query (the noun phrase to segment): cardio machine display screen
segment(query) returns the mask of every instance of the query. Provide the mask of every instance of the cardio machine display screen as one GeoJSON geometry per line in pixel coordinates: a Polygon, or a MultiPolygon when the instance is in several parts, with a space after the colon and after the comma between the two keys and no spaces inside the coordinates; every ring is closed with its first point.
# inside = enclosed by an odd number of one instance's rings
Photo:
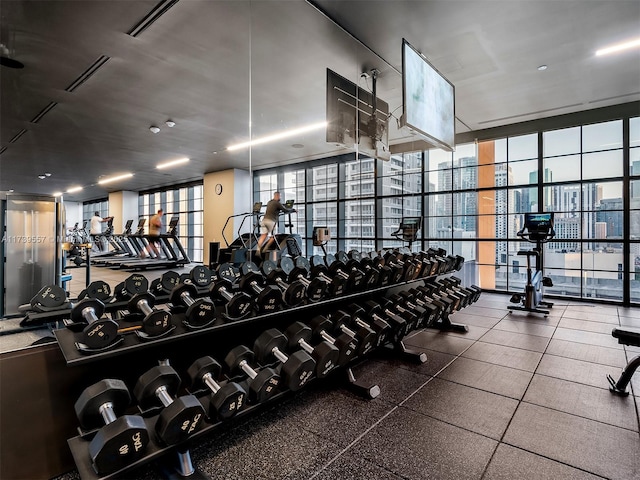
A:
{"type": "Polygon", "coordinates": [[[525,226],[528,230],[533,232],[540,231],[547,231],[553,229],[553,213],[525,213],[525,226]]]}

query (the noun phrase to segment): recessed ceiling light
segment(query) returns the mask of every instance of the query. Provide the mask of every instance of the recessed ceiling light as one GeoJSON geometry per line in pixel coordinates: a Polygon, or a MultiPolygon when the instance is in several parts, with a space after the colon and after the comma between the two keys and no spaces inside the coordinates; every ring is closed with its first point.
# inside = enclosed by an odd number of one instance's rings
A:
{"type": "Polygon", "coordinates": [[[538,72],[539,71],[543,71],[547,69],[549,67],[546,65],[541,65],[537,67],[538,72]]]}
{"type": "Polygon", "coordinates": [[[148,129],[153,133],[156,134],[160,132],[160,128],[156,126],[152,126],[148,129]]]}
{"type": "Polygon", "coordinates": [[[176,124],[175,122],[171,120],[167,120],[165,123],[169,128],[173,128],[176,124]]]}
{"type": "Polygon", "coordinates": [[[120,180],[130,178],[134,175],[132,173],[128,173],[126,174],[120,175],[113,177],[108,178],[99,180],[97,183],[101,185],[106,184],[120,180]]]}
{"type": "Polygon", "coordinates": [[[40,179],[44,179],[47,178],[46,175],[42,174],[40,175],[38,175],[39,180],[40,179]]]}
{"type": "Polygon", "coordinates": [[[315,130],[321,129],[326,127],[327,123],[328,122],[324,121],[297,128],[258,138],[250,141],[244,142],[227,147],[227,150],[230,151],[278,140],[304,133],[315,130]]]}
{"type": "Polygon", "coordinates": [[[634,48],[640,47],[640,37],[629,41],[617,44],[597,50],[595,53],[596,56],[600,56],[618,52],[629,49],[634,48]]]}
{"type": "Polygon", "coordinates": [[[163,163],[156,166],[157,169],[163,169],[168,168],[186,163],[190,161],[190,159],[185,157],[186,158],[181,158],[176,160],[163,163]]]}
{"type": "Polygon", "coordinates": [[[294,143],[296,144],[292,144],[291,147],[294,148],[299,149],[304,148],[304,145],[299,143],[294,143]]]}
{"type": "Polygon", "coordinates": [[[81,186],[77,186],[75,187],[70,188],[65,192],[68,193],[73,193],[78,192],[83,190],[83,187],[81,186]]]}
{"type": "Polygon", "coordinates": [[[14,189],[9,189],[9,192],[12,193],[14,192],[14,189]]]}
{"type": "Polygon", "coordinates": [[[46,172],[43,174],[47,177],[50,177],[52,174],[48,172],[46,172]]]}

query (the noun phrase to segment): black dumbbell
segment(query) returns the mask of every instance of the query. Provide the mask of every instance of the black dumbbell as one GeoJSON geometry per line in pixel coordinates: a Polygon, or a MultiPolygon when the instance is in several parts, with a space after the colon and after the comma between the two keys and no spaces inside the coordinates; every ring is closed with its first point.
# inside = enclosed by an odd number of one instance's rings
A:
{"type": "Polygon", "coordinates": [[[348,254],[349,261],[347,262],[347,266],[351,265],[354,266],[363,272],[364,276],[363,283],[365,288],[369,289],[377,287],[380,283],[380,271],[374,267],[370,257],[364,255],[360,252],[356,250],[351,250],[348,254]]]}
{"type": "Polygon", "coordinates": [[[360,256],[356,250],[351,250],[349,254],[343,251],[338,251],[336,254],[336,262],[337,266],[335,268],[339,267],[353,279],[354,289],[372,288],[376,285],[368,283],[374,280],[371,276],[367,276],[361,268],[359,260],[360,256]],[[359,258],[356,260],[352,257],[359,258]]]}
{"type": "Polygon", "coordinates": [[[415,308],[411,308],[407,303],[405,297],[395,294],[388,297],[387,299],[393,307],[402,317],[406,319],[410,330],[414,330],[420,327],[427,319],[428,314],[426,310],[416,305],[415,308]]]}
{"type": "Polygon", "coordinates": [[[186,312],[186,319],[183,323],[188,327],[194,329],[203,328],[212,324],[216,318],[215,306],[208,300],[200,298],[194,299],[197,294],[197,289],[194,284],[180,283],[174,287],[170,295],[170,302],[174,305],[181,305],[187,307],[186,312]]]}
{"type": "Polygon", "coordinates": [[[376,286],[387,286],[390,282],[392,274],[392,270],[384,265],[376,265],[371,257],[367,255],[362,255],[360,262],[362,268],[366,275],[377,275],[377,281],[376,286]]]}
{"type": "Polygon", "coordinates": [[[438,308],[439,312],[437,317],[439,318],[450,313],[450,307],[453,303],[451,299],[446,298],[442,299],[438,298],[427,289],[423,288],[415,288],[409,289],[409,293],[411,293],[414,297],[414,299],[419,299],[424,302],[432,305],[438,308]]]}
{"type": "Polygon", "coordinates": [[[126,300],[139,293],[147,292],[149,288],[149,283],[146,277],[141,274],[131,274],[125,281],[116,285],[113,292],[117,300],[126,300]]]}
{"type": "Polygon", "coordinates": [[[254,304],[259,312],[267,313],[276,311],[281,307],[283,301],[281,292],[277,289],[271,286],[265,284],[264,277],[258,272],[251,270],[241,277],[239,284],[240,289],[249,294],[257,294],[254,304]]]}
{"type": "Polygon", "coordinates": [[[137,294],[128,301],[128,310],[131,312],[141,312],[144,316],[142,323],[142,329],[145,334],[150,337],[155,337],[163,335],[174,329],[172,322],[172,317],[170,313],[164,310],[153,309],[155,302],[155,296],[148,292],[137,294]]]}
{"type": "Polygon", "coordinates": [[[199,287],[205,287],[209,286],[212,280],[212,274],[209,268],[202,265],[198,265],[193,267],[189,273],[189,277],[192,283],[199,287]]]}
{"type": "Polygon", "coordinates": [[[350,292],[359,290],[364,278],[364,276],[362,272],[358,270],[354,271],[350,271],[345,264],[335,258],[335,256],[329,254],[325,256],[325,262],[328,267],[329,274],[335,276],[343,278],[346,284],[345,291],[350,292]]]}
{"type": "Polygon", "coordinates": [[[390,315],[391,311],[395,313],[406,322],[407,328],[407,333],[412,330],[416,328],[419,320],[417,315],[402,306],[395,303],[389,299],[384,297],[377,300],[383,311],[384,315],[390,315]]]}
{"type": "Polygon", "coordinates": [[[264,275],[269,283],[280,288],[285,302],[288,306],[296,306],[300,304],[305,300],[306,294],[306,286],[299,280],[295,280],[289,283],[285,283],[288,277],[286,272],[282,269],[277,267],[274,261],[266,260],[262,262],[261,268],[264,275]]]}
{"type": "Polygon", "coordinates": [[[331,343],[325,340],[318,343],[315,347],[310,344],[313,334],[311,328],[300,322],[295,322],[286,329],[285,334],[289,342],[289,350],[301,348],[309,354],[313,358],[316,363],[316,368],[315,373],[317,378],[324,378],[338,365],[340,353],[339,349],[331,343]]]}
{"type": "Polygon", "coordinates": [[[338,296],[344,294],[346,287],[346,280],[341,276],[330,277],[328,274],[328,270],[322,257],[318,256],[312,256],[310,262],[312,266],[311,271],[312,276],[323,281],[327,284],[327,292],[333,296],[338,296]]]}
{"type": "Polygon", "coordinates": [[[441,316],[441,311],[438,305],[425,301],[421,298],[416,296],[410,291],[403,291],[398,293],[404,300],[407,307],[415,311],[417,307],[422,308],[426,313],[423,319],[421,326],[426,327],[433,325],[441,316]]]}
{"type": "Polygon", "coordinates": [[[308,279],[307,277],[309,273],[310,267],[309,261],[303,257],[298,257],[295,262],[289,257],[282,257],[280,261],[280,267],[288,276],[288,280],[290,283],[298,281],[302,283],[306,289],[306,295],[309,300],[313,302],[321,300],[325,295],[328,284],[323,280],[319,278],[308,279]]]}
{"type": "Polygon", "coordinates": [[[402,277],[400,280],[401,281],[409,280],[414,278],[415,270],[415,266],[412,262],[408,261],[403,261],[401,258],[401,254],[391,250],[384,252],[385,264],[393,268],[401,268],[403,272],[402,277]]]}
{"type": "Polygon", "coordinates": [[[253,302],[250,296],[243,292],[233,292],[233,285],[223,278],[218,278],[212,284],[210,290],[210,296],[213,301],[217,300],[225,303],[225,312],[227,317],[231,319],[239,319],[245,317],[250,313],[253,306],[253,302]]]}
{"type": "Polygon", "coordinates": [[[177,272],[173,271],[168,271],[163,273],[161,277],[154,280],[151,283],[149,290],[152,293],[156,296],[169,295],[172,289],[179,283],[180,276],[177,272]]]}
{"type": "Polygon", "coordinates": [[[338,331],[354,337],[358,342],[358,348],[355,354],[359,356],[369,353],[376,345],[376,335],[374,331],[366,325],[365,327],[357,326],[353,331],[349,326],[351,323],[351,316],[346,312],[342,310],[338,310],[327,316],[333,322],[335,331],[338,331]]]}
{"type": "Polygon", "coordinates": [[[280,384],[280,377],[276,371],[271,368],[265,367],[257,371],[249,364],[254,362],[255,356],[253,351],[243,345],[239,345],[231,350],[225,358],[225,362],[231,372],[234,373],[244,372],[248,377],[250,400],[255,403],[260,403],[267,400],[277,393],[278,388],[280,384]]]}
{"type": "Polygon", "coordinates": [[[162,361],[160,365],[152,368],[140,376],[134,388],[133,393],[143,411],[158,407],[162,408],[156,421],[155,428],[158,437],[167,445],[176,445],[186,440],[197,431],[203,420],[205,415],[204,409],[198,400],[194,395],[186,395],[175,398],[181,383],[180,376],[166,361],[162,361]]]}
{"type": "Polygon", "coordinates": [[[349,304],[347,308],[352,319],[352,323],[361,328],[365,327],[374,331],[376,336],[376,346],[380,346],[386,342],[391,331],[391,328],[388,322],[379,317],[375,318],[368,316],[362,307],[356,304],[349,304]]]}
{"type": "Polygon", "coordinates": [[[78,299],[89,298],[98,299],[104,303],[108,303],[112,298],[112,294],[110,285],[103,281],[99,280],[91,282],[78,296],[78,299]]]}
{"type": "Polygon", "coordinates": [[[83,329],[80,343],[90,349],[99,349],[106,348],[113,345],[119,337],[118,332],[118,323],[112,319],[104,318],[100,318],[104,313],[105,306],[100,300],[88,298],[85,298],[73,306],[71,310],[71,318],[73,322],[79,323],[86,322],[88,325],[83,329]]]}
{"type": "Polygon", "coordinates": [[[430,283],[415,288],[420,292],[426,297],[441,302],[444,306],[443,310],[446,314],[450,314],[456,311],[456,306],[459,300],[451,297],[444,292],[442,292],[438,286],[430,283]]]}
{"type": "Polygon", "coordinates": [[[216,360],[209,356],[205,356],[198,359],[190,366],[187,372],[191,382],[191,386],[195,388],[202,386],[206,386],[211,392],[209,417],[213,419],[217,418],[224,419],[234,417],[244,404],[246,392],[240,385],[234,382],[228,382],[221,386],[216,380],[221,371],[221,366],[216,360]]]}
{"type": "Polygon", "coordinates": [[[335,338],[329,333],[333,327],[332,322],[322,315],[318,315],[311,320],[309,325],[317,341],[326,341],[338,348],[339,353],[338,362],[338,366],[343,366],[348,364],[356,355],[358,348],[358,341],[352,336],[345,333],[341,333],[335,338]]]}
{"type": "Polygon", "coordinates": [[[406,321],[396,313],[391,310],[384,310],[380,304],[372,300],[368,300],[363,303],[363,307],[366,313],[371,319],[387,321],[391,328],[391,332],[388,338],[393,342],[396,343],[402,339],[408,332],[408,326],[406,321]]]}
{"type": "Polygon", "coordinates": [[[131,402],[130,394],[123,381],[115,379],[104,379],[86,388],[75,403],[74,408],[79,421],[82,428],[87,430],[100,428],[89,443],[89,452],[94,469],[100,475],[106,475],[117,471],[133,463],[143,456],[149,443],[149,434],[144,419],[138,415],[122,415],[131,402]]]}
{"type": "Polygon", "coordinates": [[[265,331],[254,341],[254,351],[259,362],[266,364],[271,362],[275,359],[281,362],[281,372],[284,383],[289,390],[296,391],[303,387],[312,377],[316,368],[316,362],[303,350],[299,350],[288,356],[285,353],[288,343],[287,337],[278,330],[274,328],[265,331]]]}

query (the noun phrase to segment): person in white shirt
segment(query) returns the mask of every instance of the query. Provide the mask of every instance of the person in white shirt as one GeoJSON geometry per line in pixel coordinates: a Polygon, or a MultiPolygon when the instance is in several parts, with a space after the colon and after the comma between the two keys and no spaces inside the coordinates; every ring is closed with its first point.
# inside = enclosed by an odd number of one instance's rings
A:
{"type": "Polygon", "coordinates": [[[101,223],[107,222],[113,219],[113,216],[102,218],[97,210],[96,211],[90,221],[90,235],[94,242],[98,247],[99,250],[102,251],[103,247],[101,239],[95,237],[99,237],[102,233],[102,228],[101,223]]]}

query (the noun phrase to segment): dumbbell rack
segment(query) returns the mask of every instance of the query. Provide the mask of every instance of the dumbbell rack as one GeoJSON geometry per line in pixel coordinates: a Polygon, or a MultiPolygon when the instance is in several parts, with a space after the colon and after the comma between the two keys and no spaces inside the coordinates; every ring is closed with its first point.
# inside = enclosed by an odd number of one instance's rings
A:
{"type": "MultiPolygon", "coordinates": [[[[234,338],[235,344],[246,343],[261,331],[271,327],[283,327],[299,318],[310,318],[314,315],[337,309],[351,302],[372,298],[388,292],[399,291],[440,276],[438,274],[340,296],[275,312],[259,314],[239,320],[225,322],[220,315],[212,326],[196,330],[189,330],[182,322],[185,316],[178,308],[174,312],[172,322],[176,328],[169,336],[142,341],[135,335],[124,335],[121,343],[110,349],[89,354],[80,352],[76,346],[76,334],[73,330],[66,328],[53,331],[68,367],[110,361],[117,361],[117,357],[139,358],[139,352],[145,351],[144,359],[161,358],[167,351],[178,352],[181,346],[189,349],[190,355],[194,354],[192,348],[210,353],[216,351],[216,340],[223,346],[226,338],[234,338]]],[[[96,431],[78,431],[78,435],[67,441],[81,478],[85,480],[114,478],[177,450],[180,446],[163,446],[157,441],[151,441],[143,458],[112,474],[101,476],[95,472],[91,464],[88,446],[96,431]]],[[[254,405],[247,405],[231,420],[208,422],[191,436],[186,444],[219,430],[223,426],[232,426],[234,422],[292,394],[288,389],[276,394],[267,401],[254,405]]],[[[333,371],[328,376],[333,378],[340,372],[346,376],[347,380],[356,390],[364,391],[369,388],[358,384],[351,370],[354,364],[362,361],[364,357],[358,357],[349,364],[333,371]]],[[[141,412],[151,436],[155,438],[154,428],[160,409],[141,412]]],[[[401,342],[391,345],[401,354],[424,362],[419,354],[406,350],[401,342]]],[[[205,390],[193,392],[205,408],[209,410],[209,392],[205,390]]],[[[226,378],[238,383],[248,391],[248,382],[243,376],[226,378]]],[[[111,309],[126,308],[126,301],[109,304],[111,309]]],[[[259,366],[280,369],[277,363],[259,366]]],[[[169,298],[157,297],[157,303],[167,302],[169,298]]],[[[447,324],[448,316],[439,322],[447,324]]],[[[310,382],[322,381],[315,378],[310,382]]]]}

